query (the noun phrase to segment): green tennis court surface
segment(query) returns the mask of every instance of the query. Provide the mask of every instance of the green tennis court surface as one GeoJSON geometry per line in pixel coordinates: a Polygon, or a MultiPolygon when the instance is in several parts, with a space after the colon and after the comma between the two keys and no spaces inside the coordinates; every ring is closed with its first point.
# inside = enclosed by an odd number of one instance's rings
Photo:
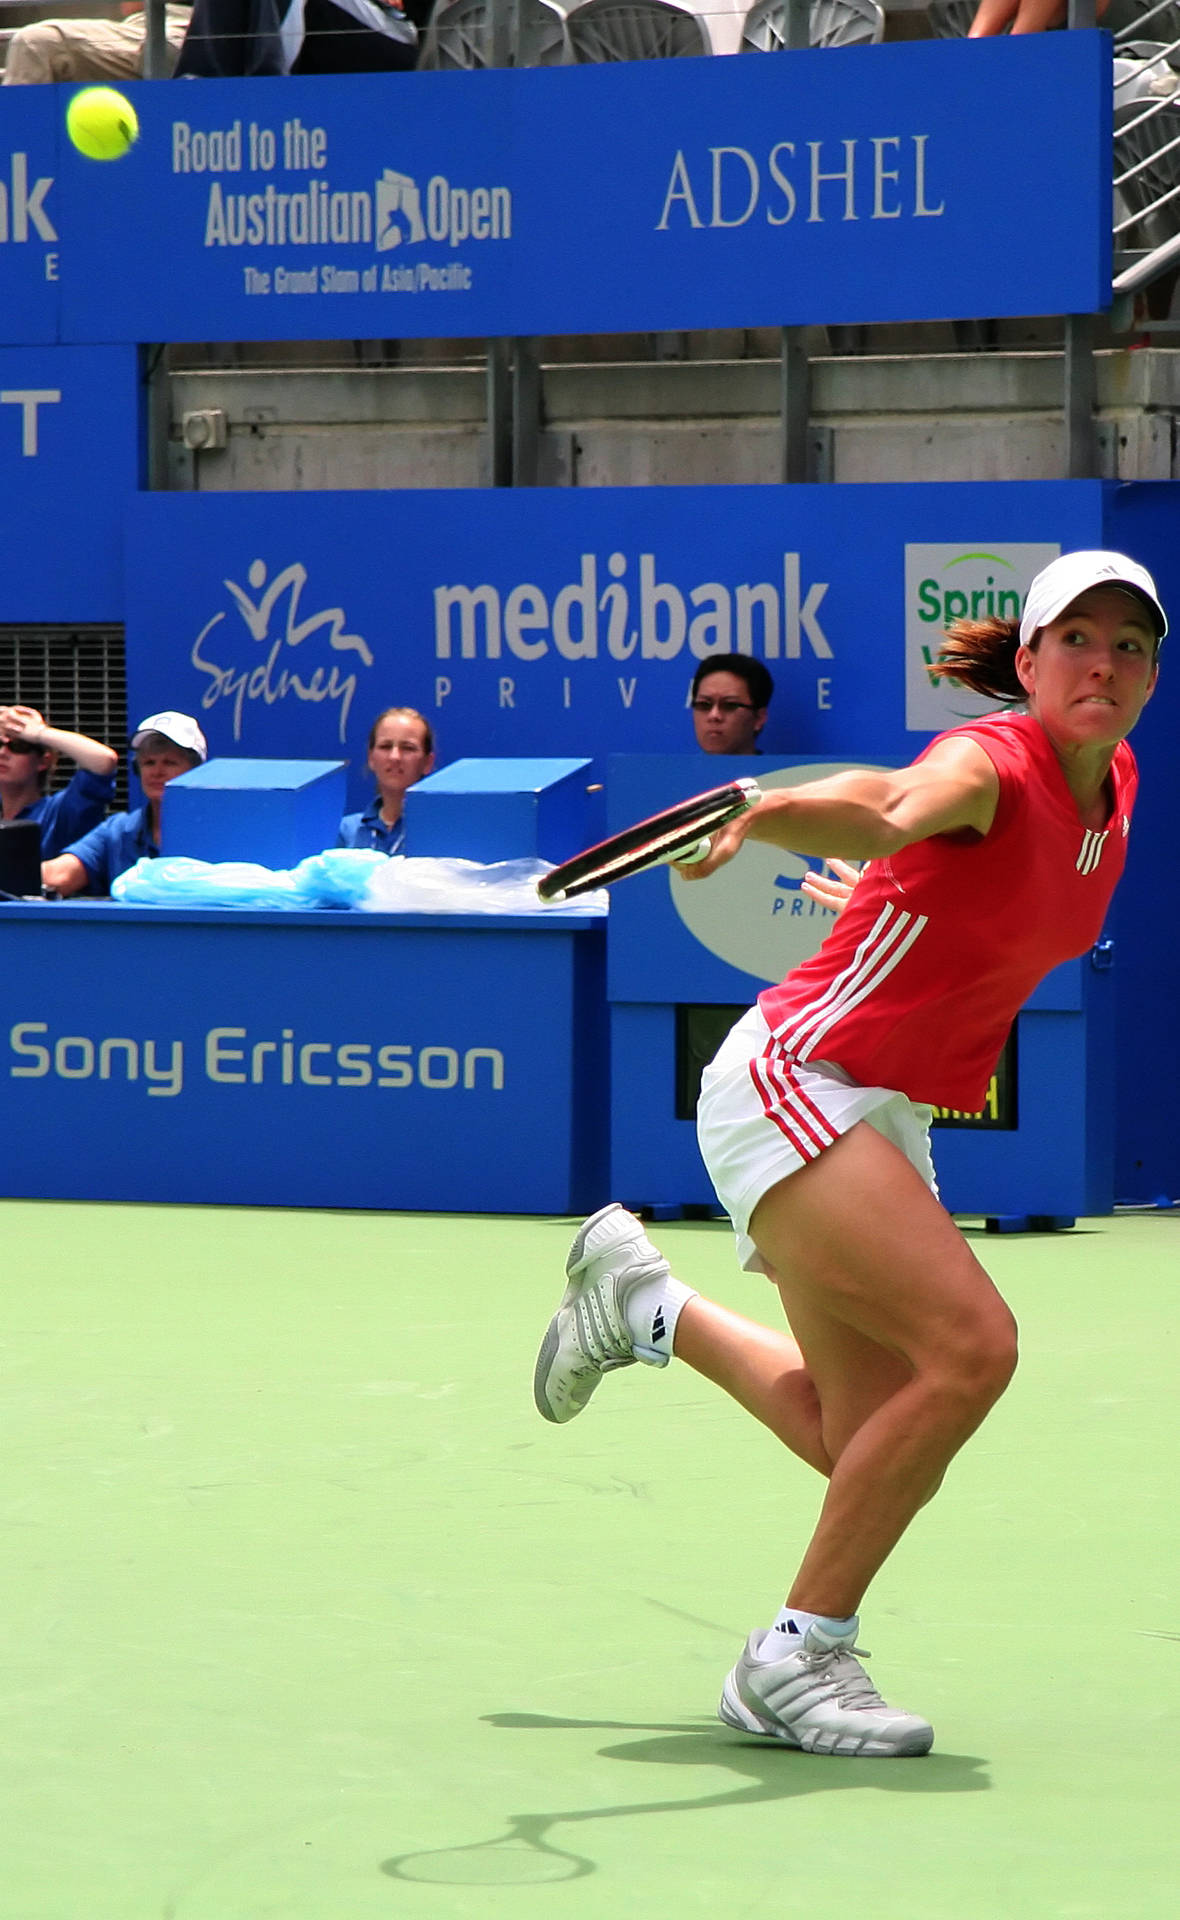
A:
{"type": "MultiPolygon", "coordinates": [[[[1018,1379],[876,1584],[861,1634],[883,1693],[935,1721],[936,1753],[911,1762],[813,1759],[745,1742],[712,1719],[721,1680],[751,1626],[769,1621],[814,1512],[820,1483],[686,1368],[628,1370],[569,1429],[546,1428],[530,1406],[532,1357],[559,1290],[570,1222],[3,1203],[3,1780],[2,1920],[365,1920],[371,1916],[854,1916],[883,1920],[1168,1919],[1180,1902],[1180,1573],[1176,1487],[1180,1218],[1155,1214],[1089,1222],[1070,1235],[976,1241],[1023,1324],[1024,1358],[1018,1379]]],[[[682,1224],[653,1229],[683,1277],[752,1314],[774,1319],[770,1289],[736,1271],[723,1227],[682,1224]]]]}

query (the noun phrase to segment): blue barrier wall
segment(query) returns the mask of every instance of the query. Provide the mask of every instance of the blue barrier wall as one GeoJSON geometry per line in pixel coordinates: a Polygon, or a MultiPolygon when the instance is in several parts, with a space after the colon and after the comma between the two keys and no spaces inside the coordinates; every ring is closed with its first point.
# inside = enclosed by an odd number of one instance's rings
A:
{"type": "Polygon", "coordinates": [[[550,916],[259,915],[66,902],[2,908],[5,1016],[0,1033],[0,1086],[21,1124],[6,1128],[0,1193],[32,1197],[504,1212],[573,1212],[599,1205],[604,1185],[606,1101],[601,919],[573,912],[550,916]]]}
{"type": "MultiPolygon", "coordinates": [[[[768,658],[777,683],[766,747],[826,757],[908,760],[933,730],[969,713],[972,703],[930,683],[924,667],[944,616],[1015,594],[1058,546],[1121,544],[1153,566],[1172,605],[1180,603],[1173,541],[1174,489],[1078,482],[948,486],[418,494],[398,496],[396,565],[389,565],[389,495],[193,496],[129,494],[125,501],[129,700],[132,716],[173,706],[199,713],[215,754],[350,759],[350,805],[367,796],[363,738],[374,713],[392,698],[420,706],[437,726],[444,761],[461,755],[681,751],[692,742],[686,694],[695,663],[714,646],[740,644],[768,658]]],[[[1174,909],[1157,883],[1169,860],[1180,776],[1172,750],[1177,697],[1164,653],[1164,679],[1136,738],[1145,776],[1129,871],[1116,908],[1120,1006],[1152,1007],[1151,1022],[1123,1020],[1117,1100],[1120,1198],[1141,1199],[1180,1190],[1180,1152],[1169,1103],[1180,1051],[1180,1014],[1158,989],[1171,964],[1174,909]]],[[[65,593],[54,564],[59,548],[31,535],[12,556],[9,585],[26,617],[111,617],[109,566],[65,593]]],[[[83,526],[91,495],[66,460],[58,465],[61,498],[83,526]]],[[[687,755],[686,784],[706,777],[703,759],[687,755]]]]}
{"type": "Polygon", "coordinates": [[[552,70],[218,82],[131,87],[142,135],[118,165],[87,162],[65,140],[60,95],[40,88],[0,111],[0,179],[5,187],[0,283],[8,339],[72,341],[495,335],[844,322],[1094,310],[1109,297],[1111,65],[1106,35],[1074,33],[968,45],[952,41],[751,59],[671,60],[552,70]],[[1004,112],[1009,100],[1036,101],[1036,112],[1004,112]]]}
{"type": "MultiPolygon", "coordinates": [[[[768,659],[777,685],[765,738],[768,752],[907,761],[934,731],[978,710],[979,703],[928,679],[927,658],[945,618],[994,605],[1004,611],[1057,548],[1111,545],[1135,554],[1155,571],[1167,603],[1180,608],[1175,485],[1049,482],[903,486],[613,490],[399,495],[398,565],[388,566],[389,495],[140,496],[130,504],[127,589],[130,694],[136,711],[178,705],[200,712],[216,752],[350,754],[355,804],[366,789],[361,743],[372,714],[391,697],[419,705],[437,726],[443,758],[492,753],[680,752],[692,742],[686,692],[697,660],[716,644],[745,646],[768,659]]],[[[1127,874],[1117,900],[1117,1196],[1133,1201],[1180,1193],[1180,1147],[1170,1092],[1180,1074],[1180,1007],[1160,987],[1173,973],[1177,909],[1159,879],[1168,870],[1180,797],[1180,762],[1173,750],[1180,697],[1165,648],[1161,683],[1134,740],[1144,776],[1127,874]]],[[[705,772],[703,757],[688,758],[686,780],[705,772]]]]}
{"type": "Polygon", "coordinates": [[[1180,811],[1180,755],[1176,746],[1180,724],[1180,664],[1173,650],[1180,622],[1180,488],[1174,482],[1112,488],[1106,505],[1105,536],[1111,546],[1140,556],[1153,571],[1172,617],[1172,634],[1163,644],[1159,685],[1136,730],[1133,743],[1143,776],[1124,878],[1113,904],[1110,925],[1116,940],[1116,1001],[1119,1012],[1116,1093],[1116,1178],[1118,1195],[1141,1203],[1159,1197],[1180,1198],[1180,1128],[1176,1121],[1175,1090],[1180,1084],[1180,1013],[1175,988],[1180,937],[1180,898],[1170,880],[1180,811]]]}
{"type": "Polygon", "coordinates": [[[129,504],[142,480],[142,431],[137,352],[132,346],[0,348],[0,497],[3,501],[4,565],[3,618],[7,621],[119,621],[124,615],[123,540],[129,504]]]}
{"type": "Polygon", "coordinates": [[[1032,574],[1063,546],[1101,544],[1107,490],[1098,482],[1063,483],[457,491],[389,493],[141,495],[130,502],[126,600],[130,704],[136,712],[176,706],[199,713],[213,752],[317,758],[346,752],[357,770],[354,804],[366,789],[363,745],[372,716],[393,698],[418,706],[437,728],[442,756],[678,752],[694,746],[686,699],[700,659],[734,647],[766,658],[777,683],[764,741],[768,751],[910,758],[929,735],[985,705],[930,680],[927,661],[945,619],[961,609],[1018,606],[1032,574]]]}

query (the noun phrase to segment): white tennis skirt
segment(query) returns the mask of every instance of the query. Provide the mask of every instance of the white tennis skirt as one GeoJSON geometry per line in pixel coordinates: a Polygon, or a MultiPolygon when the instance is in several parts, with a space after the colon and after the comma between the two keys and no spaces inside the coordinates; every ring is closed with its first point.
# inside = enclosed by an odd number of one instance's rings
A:
{"type": "Polygon", "coordinates": [[[856,1085],[842,1069],[828,1062],[797,1062],[783,1057],[772,1042],[770,1028],[757,1004],[736,1023],[702,1077],[697,1120],[700,1149],[720,1202],[733,1221],[741,1264],[747,1271],[769,1271],[747,1232],[754,1208],[771,1187],[810,1162],[858,1123],[866,1120],[903,1152],[936,1196],[938,1192],[930,1150],[931,1107],[914,1103],[901,1091],[856,1085]]]}

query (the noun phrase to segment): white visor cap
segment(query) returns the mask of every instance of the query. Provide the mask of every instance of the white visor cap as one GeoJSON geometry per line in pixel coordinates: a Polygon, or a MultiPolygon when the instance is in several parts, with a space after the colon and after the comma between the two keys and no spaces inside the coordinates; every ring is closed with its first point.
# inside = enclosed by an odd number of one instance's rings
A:
{"type": "Polygon", "coordinates": [[[1160,640],[1167,634],[1168,623],[1153,580],[1147,570],[1126,555],[1106,550],[1085,550],[1063,554],[1039,572],[1030,586],[1020,624],[1019,637],[1022,644],[1029,645],[1037,631],[1062,615],[1083,592],[1098,586],[1123,587],[1143,601],[1151,614],[1160,640]]]}
{"type": "Polygon", "coordinates": [[[207,742],[198,724],[191,716],[170,710],[148,716],[137,727],[130,743],[132,750],[136,750],[149,734],[159,734],[183,750],[196,754],[201,762],[206,762],[208,755],[207,742]]]}

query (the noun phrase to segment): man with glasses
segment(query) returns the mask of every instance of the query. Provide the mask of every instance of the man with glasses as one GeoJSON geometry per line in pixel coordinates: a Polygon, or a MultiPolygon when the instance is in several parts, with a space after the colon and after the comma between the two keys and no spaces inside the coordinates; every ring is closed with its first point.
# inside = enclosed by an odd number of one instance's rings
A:
{"type": "Polygon", "coordinates": [[[697,743],[701,750],[710,754],[747,755],[759,753],[758,738],[765,724],[773,686],[772,676],[764,664],[748,655],[734,652],[711,656],[700,663],[693,678],[690,703],[697,743]]]}
{"type": "Polygon", "coordinates": [[[49,726],[39,712],[27,706],[0,706],[0,817],[5,821],[35,821],[41,828],[41,858],[51,858],[102,820],[113,794],[117,755],[111,748],[86,736],[49,726]],[[77,769],[68,786],[52,795],[45,790],[59,753],[73,761],[77,769]]]}

